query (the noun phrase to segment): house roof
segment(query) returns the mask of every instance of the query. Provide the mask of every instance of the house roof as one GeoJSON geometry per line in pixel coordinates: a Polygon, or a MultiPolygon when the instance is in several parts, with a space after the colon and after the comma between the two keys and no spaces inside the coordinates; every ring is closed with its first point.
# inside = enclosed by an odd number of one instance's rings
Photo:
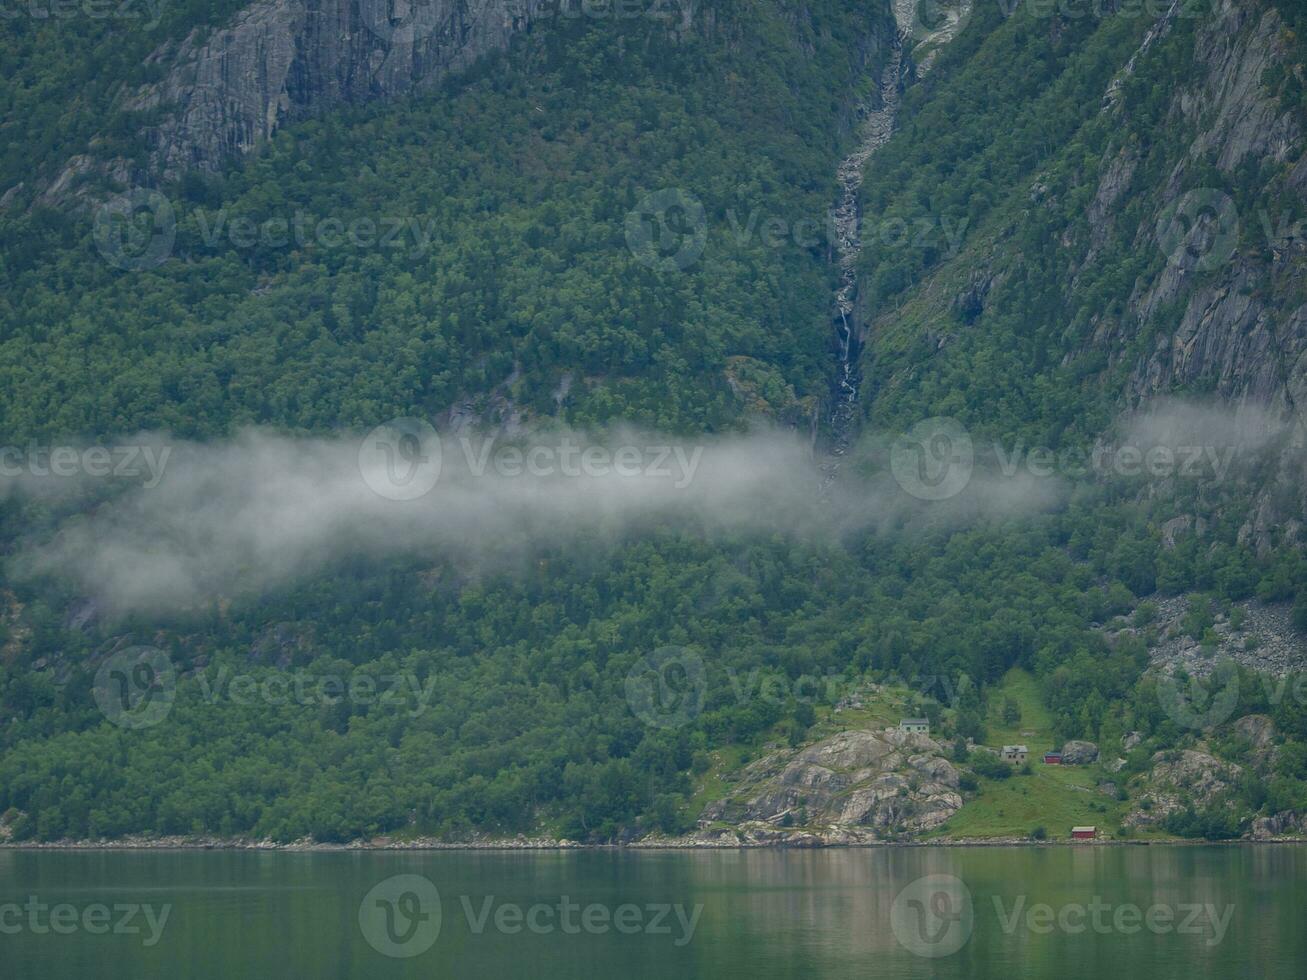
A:
{"type": "Polygon", "coordinates": [[[1096,832],[1096,826],[1076,826],[1072,828],[1072,833],[1091,832],[1096,832]]]}
{"type": "Polygon", "coordinates": [[[1003,745],[1003,751],[1029,752],[1027,748],[1024,744],[1020,744],[1016,745],[1003,745]]]}
{"type": "Polygon", "coordinates": [[[909,724],[918,725],[928,725],[928,719],[924,718],[902,718],[900,724],[903,725],[909,724]]]}

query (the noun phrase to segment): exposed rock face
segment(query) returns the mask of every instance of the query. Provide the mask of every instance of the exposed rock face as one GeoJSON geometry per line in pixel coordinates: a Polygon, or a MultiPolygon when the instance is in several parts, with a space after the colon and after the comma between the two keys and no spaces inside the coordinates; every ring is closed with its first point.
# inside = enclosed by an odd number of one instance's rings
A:
{"type": "Polygon", "coordinates": [[[1091,764],[1097,760],[1099,755],[1099,747],[1093,742],[1072,740],[1065,743],[1062,748],[1062,760],[1064,764],[1077,765],[1091,764]]]}
{"type": "Polygon", "coordinates": [[[958,770],[940,755],[940,746],[928,737],[888,729],[882,732],[846,731],[793,754],[777,753],[756,762],[746,770],[737,795],[706,807],[702,820],[744,824],[756,823],[778,828],[800,826],[811,832],[815,827],[823,838],[851,833],[863,827],[873,831],[872,837],[921,832],[939,826],[961,807],[958,770]]]}
{"type": "Polygon", "coordinates": [[[1251,754],[1253,763],[1258,770],[1264,771],[1276,761],[1277,749],[1275,742],[1276,729],[1271,718],[1265,715],[1254,714],[1242,717],[1236,721],[1234,727],[1237,734],[1247,740],[1252,746],[1251,754]]]}
{"type": "MultiPolygon", "coordinates": [[[[1307,230],[1287,203],[1307,199],[1307,147],[1294,88],[1282,79],[1302,77],[1291,34],[1274,4],[1224,0],[1198,5],[1176,0],[1156,13],[1158,18],[1105,90],[1100,112],[1119,134],[1093,163],[1083,211],[1084,225],[1067,224],[1051,242],[1065,271],[1064,316],[1081,307],[1090,318],[1061,363],[1079,363],[1119,393],[1118,409],[1132,423],[1145,407],[1177,392],[1199,392],[1236,417],[1239,438],[1219,440],[1195,426],[1178,444],[1239,450],[1231,476],[1219,480],[1234,500],[1254,502],[1238,533],[1263,552],[1299,536],[1307,500],[1307,311],[1303,301],[1302,272],[1307,255],[1307,230]],[[1165,166],[1158,166],[1157,147],[1134,132],[1141,100],[1126,97],[1131,74],[1160,69],[1161,50],[1175,34],[1187,63],[1157,97],[1166,99],[1161,122],[1139,119],[1140,125],[1167,133],[1165,166]],[[1123,250],[1164,259],[1116,286],[1125,302],[1119,311],[1096,310],[1092,290],[1120,259],[1123,250]],[[1246,188],[1237,204],[1224,188],[1246,188]]],[[[912,323],[921,350],[940,354],[977,328],[983,332],[991,310],[1011,310],[1012,290],[1024,273],[1017,233],[1023,219],[997,215],[969,232],[965,245],[890,309],[866,312],[873,336],[894,337],[892,355],[875,368],[876,340],[872,340],[867,376],[880,392],[916,385],[923,362],[897,356],[899,322],[912,323]]],[[[1026,195],[1029,213],[1067,203],[1057,181],[1038,173],[1012,193],[1026,195]]],[[[1205,529],[1197,512],[1165,526],[1168,547],[1205,529]]],[[[1085,161],[1061,159],[1061,166],[1079,170],[1085,161]]]]}
{"type": "Polygon", "coordinates": [[[1157,752],[1152,758],[1153,767],[1150,772],[1140,777],[1143,783],[1135,808],[1123,821],[1127,826],[1143,827],[1160,823],[1170,814],[1184,810],[1191,801],[1198,808],[1208,806],[1216,796],[1230,786],[1243,770],[1240,766],[1220,760],[1206,753],[1184,749],[1178,753],[1157,752]]]}
{"type": "MultiPolygon", "coordinates": [[[[1286,104],[1262,83],[1268,69],[1287,61],[1283,21],[1272,7],[1222,0],[1196,34],[1194,85],[1174,94],[1166,129],[1197,133],[1165,183],[1149,194],[1165,208],[1192,204],[1196,210],[1214,210],[1215,221],[1196,221],[1182,248],[1169,250],[1170,258],[1153,279],[1138,283],[1128,306],[1140,323],[1179,303],[1183,312],[1173,330],[1159,332],[1155,345],[1134,364],[1126,396],[1132,405],[1187,385],[1211,389],[1264,438],[1280,444],[1280,465],[1262,494],[1241,535],[1267,549],[1280,529],[1296,534],[1306,499],[1303,448],[1307,438],[1307,307],[1292,299],[1307,249],[1300,227],[1281,227],[1283,214],[1241,213],[1218,191],[1201,188],[1185,192],[1208,159],[1225,175],[1251,163],[1269,175],[1262,202],[1307,195],[1307,163],[1303,134],[1286,104]],[[1243,240],[1254,244],[1245,251],[1238,247],[1243,240]]],[[[1126,187],[1136,149],[1125,147],[1103,174],[1099,197],[1118,198],[1126,187]]],[[[1136,242],[1139,248],[1161,245],[1159,225],[1143,225],[1139,234],[1160,240],[1136,242]]],[[[1126,336],[1095,337],[1095,346],[1124,347],[1126,336]]]]}
{"type": "Polygon", "coordinates": [[[1265,715],[1253,714],[1240,718],[1235,724],[1235,729],[1237,733],[1250,741],[1255,749],[1265,749],[1272,744],[1275,732],[1274,724],[1271,718],[1265,715]]]}
{"type": "Polygon", "coordinates": [[[1254,839],[1271,839],[1285,837],[1300,837],[1307,836],[1307,816],[1290,811],[1285,811],[1271,816],[1255,818],[1249,835],[1254,839]]]}
{"type": "MultiPolygon", "coordinates": [[[[1249,669],[1277,677],[1307,672],[1307,645],[1292,624],[1292,606],[1288,603],[1267,604],[1253,599],[1235,604],[1243,621],[1237,630],[1227,615],[1217,612],[1212,628],[1216,645],[1207,649],[1185,631],[1182,622],[1190,607],[1190,598],[1186,596],[1150,599],[1157,608],[1157,615],[1150,628],[1156,631],[1157,643],[1149,649],[1153,669],[1171,673],[1181,668],[1191,676],[1201,677],[1210,674],[1226,657],[1249,669]]],[[[1121,630],[1122,634],[1141,633],[1136,627],[1121,630]]]]}
{"type": "Polygon", "coordinates": [[[417,0],[412,4],[393,5],[387,0],[260,0],[240,12],[229,26],[203,39],[194,32],[174,49],[162,48],[151,57],[168,68],[165,78],[128,98],[128,109],[163,109],[164,119],[152,133],[152,167],[159,176],[174,177],[190,166],[216,171],[226,159],[246,153],[288,121],[310,115],[327,106],[385,98],[432,86],[449,73],[463,69],[483,55],[506,47],[512,37],[558,6],[542,0],[417,0]]]}
{"type": "MultiPolygon", "coordinates": [[[[41,195],[47,204],[75,195],[78,177],[101,171],[120,183],[150,185],[192,169],[216,171],[231,160],[248,153],[284,125],[342,104],[360,104],[427,90],[486,55],[506,49],[513,38],[548,20],[588,15],[589,6],[580,0],[257,0],[237,13],[227,25],[211,33],[198,30],[155,51],[148,60],[163,70],[162,80],[122,96],[123,109],[156,113],[159,119],[143,132],[151,153],[144,173],[124,160],[94,162],[88,155],[74,156],[41,195]]],[[[672,32],[690,27],[693,0],[678,0],[641,9],[639,15],[659,22],[672,32]]]]}

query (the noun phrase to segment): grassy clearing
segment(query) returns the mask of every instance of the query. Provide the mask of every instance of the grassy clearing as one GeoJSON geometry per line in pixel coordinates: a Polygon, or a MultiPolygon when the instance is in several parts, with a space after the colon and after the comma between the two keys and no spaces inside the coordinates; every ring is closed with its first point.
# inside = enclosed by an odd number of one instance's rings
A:
{"type": "Polygon", "coordinates": [[[1054,738],[1052,720],[1043,703],[1037,679],[1020,668],[1014,668],[1006,674],[998,687],[990,691],[986,718],[987,744],[997,748],[1005,744],[1027,744],[1033,759],[1051,749],[1059,747],[1054,738]],[[1010,698],[1020,707],[1020,721],[1015,724],[1006,723],[1003,718],[1003,706],[1010,698]]]}
{"type": "Polygon", "coordinates": [[[1059,747],[1052,729],[1052,720],[1043,703],[1037,680],[1027,672],[1014,667],[989,694],[985,744],[997,749],[1006,744],[1025,744],[1029,750],[1030,775],[1022,775],[1019,767],[1007,780],[981,779],[979,794],[967,801],[941,832],[947,837],[993,837],[1026,836],[1041,825],[1052,840],[1068,838],[1072,826],[1086,824],[1097,826],[1101,835],[1115,834],[1128,807],[1097,788],[1107,778],[1097,765],[1080,767],[1047,765],[1042,762],[1044,752],[1059,747]],[[1020,708],[1020,720],[1014,723],[1004,720],[1003,708],[1010,699],[1020,708]]]}
{"type": "Polygon", "coordinates": [[[963,807],[936,836],[957,837],[995,837],[1026,836],[1042,825],[1051,840],[1069,838],[1071,826],[1086,824],[1098,826],[1101,837],[1115,835],[1128,808],[1127,804],[1098,791],[1097,784],[1102,777],[1097,766],[1075,767],[1049,766],[1032,762],[1030,776],[1021,775],[1019,769],[1007,780],[982,779],[979,794],[965,803],[963,807]]]}

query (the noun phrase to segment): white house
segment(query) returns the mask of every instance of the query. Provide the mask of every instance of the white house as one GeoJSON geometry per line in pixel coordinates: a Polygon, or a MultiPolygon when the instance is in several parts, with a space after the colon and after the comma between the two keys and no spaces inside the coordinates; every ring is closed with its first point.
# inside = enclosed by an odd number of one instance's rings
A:
{"type": "Polygon", "coordinates": [[[903,718],[900,722],[899,727],[900,731],[907,733],[918,734],[929,734],[929,724],[928,719],[922,718],[903,718]]]}
{"type": "Polygon", "coordinates": [[[1001,758],[1005,761],[1011,762],[1015,764],[1020,764],[1026,761],[1028,754],[1027,746],[1023,744],[1017,745],[1004,745],[1001,754],[1001,758]]]}

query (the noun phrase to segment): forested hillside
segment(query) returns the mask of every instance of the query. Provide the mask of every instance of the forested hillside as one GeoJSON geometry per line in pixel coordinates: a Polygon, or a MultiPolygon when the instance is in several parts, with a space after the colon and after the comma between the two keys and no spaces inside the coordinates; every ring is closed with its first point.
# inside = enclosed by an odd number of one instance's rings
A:
{"type": "Polygon", "coordinates": [[[7,447],[0,489],[0,836],[48,840],[171,834],[321,840],[542,833],[595,842],[687,833],[760,754],[829,737],[875,697],[928,717],[968,774],[962,811],[1008,782],[973,749],[1022,725],[1001,719],[1015,678],[1028,678],[1051,738],[1099,742],[1131,807],[1155,796],[1163,754],[1185,749],[1241,770],[1210,793],[1120,827],[1222,838],[1307,810],[1307,704],[1262,682],[1306,667],[1307,566],[1301,557],[1304,327],[1304,40],[1300,8],[1263,0],[1103,12],[1100,5],[949,5],[948,43],[921,45],[938,27],[880,0],[690,0],[601,17],[595,5],[455,7],[465,31],[377,34],[366,3],[264,3],[169,9],[146,29],[112,19],[6,20],[0,54],[5,153],[0,165],[0,418],[7,447]],[[294,484],[303,504],[261,513],[219,471],[253,447],[344,445],[396,417],[428,420],[451,450],[454,435],[620,440],[631,425],[663,441],[732,440],[785,505],[743,521],[751,493],[624,514],[604,497],[581,521],[545,509],[507,546],[472,527],[449,549],[420,537],[400,547],[380,511],[321,526],[311,478],[294,484]],[[864,166],[854,324],[859,381],[851,457],[833,488],[820,485],[839,364],[836,172],[883,101],[882,76],[900,58],[893,134],[864,166]],[[241,103],[201,133],[220,97],[168,102],[210,64],[245,64],[250,38],[282,15],[283,85],[259,91],[280,115],[241,103]],[[178,445],[159,495],[133,481],[46,478],[55,446],[178,445]],[[966,434],[970,485],[931,497],[898,469],[895,436],[942,417],[966,434]],[[1028,449],[1059,461],[1120,445],[1208,450],[1218,465],[1186,472],[1029,465],[1028,449]],[[186,601],[115,603],[105,577],[164,582],[203,562],[205,551],[237,556],[234,573],[186,601]],[[124,658],[167,682],[160,714],[139,725],[106,710],[101,672],[124,658]],[[1222,710],[1195,724],[1173,698],[1188,674],[1243,678],[1222,710]],[[197,529],[150,522],[152,507],[194,499],[197,529]],[[267,575],[260,536],[313,556],[267,575]],[[130,553],[95,537],[128,522],[147,531],[130,553]],[[690,707],[671,718],[646,704],[651,664],[662,697],[690,707]],[[347,26],[337,47],[312,34],[324,10],[347,26]],[[812,472],[785,454],[768,473],[774,439],[804,447],[812,472]],[[1267,715],[1273,754],[1234,723],[1267,715]],[[349,541],[304,546],[319,525],[349,541]],[[450,55],[446,37],[491,39],[450,55]],[[222,527],[275,516],[286,528],[222,527]],[[231,129],[253,111],[267,131],[231,129]],[[335,89],[303,67],[327,63],[335,89]]]}

